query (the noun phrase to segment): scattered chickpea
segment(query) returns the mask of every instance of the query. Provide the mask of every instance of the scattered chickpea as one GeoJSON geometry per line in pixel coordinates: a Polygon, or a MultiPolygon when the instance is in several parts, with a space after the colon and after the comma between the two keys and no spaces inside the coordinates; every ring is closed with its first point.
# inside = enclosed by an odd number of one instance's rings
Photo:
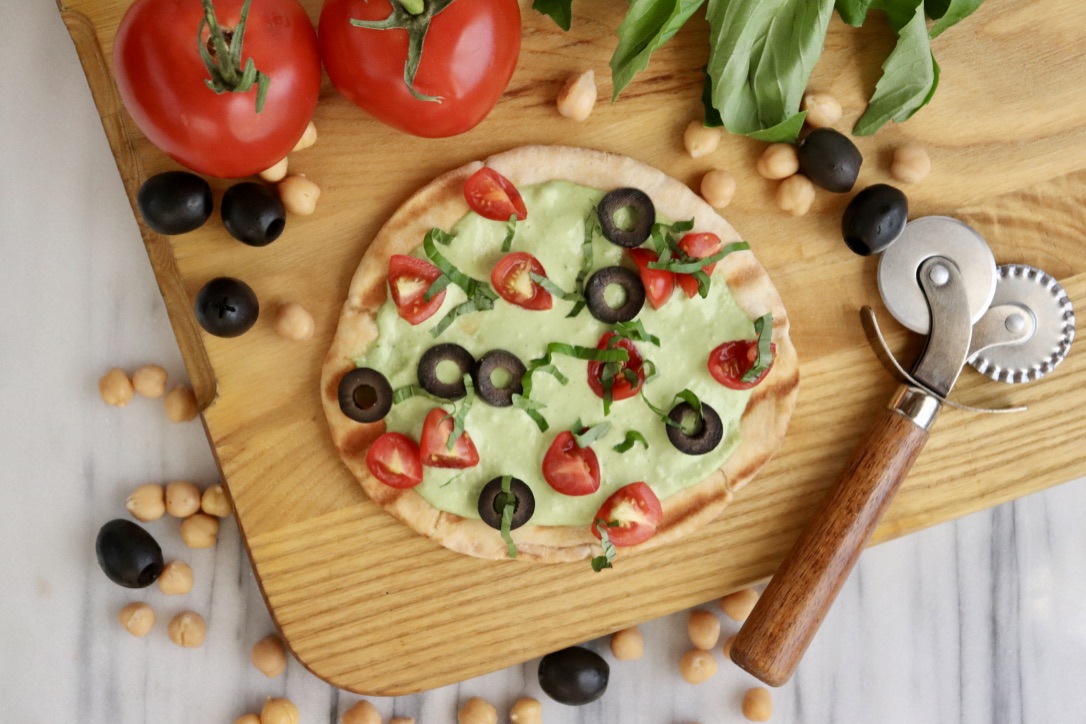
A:
{"type": "Polygon", "coordinates": [[[751,721],[758,722],[765,722],[771,720],[773,703],[770,691],[763,687],[756,687],[748,690],[743,697],[742,710],[744,717],[751,721]]]}
{"type": "Polygon", "coordinates": [[[270,183],[276,183],[281,181],[286,177],[288,169],[288,159],[284,158],[269,168],[263,171],[258,174],[260,178],[270,183]]]}
{"type": "Polygon", "coordinates": [[[243,715],[235,720],[234,724],[261,724],[259,715],[250,713],[243,715]]]}
{"type": "Polygon", "coordinates": [[[164,566],[157,582],[161,593],[169,595],[184,595],[190,593],[193,587],[193,571],[189,565],[181,561],[171,561],[164,566]]]}
{"type": "Polygon", "coordinates": [[[263,706],[260,717],[261,724],[299,724],[300,714],[298,709],[294,703],[290,700],[285,698],[268,698],[263,706]]]}
{"type": "Polygon", "coordinates": [[[141,602],[132,602],[123,607],[119,613],[118,618],[121,625],[131,634],[136,637],[142,637],[149,633],[155,622],[155,616],[153,610],[148,604],[141,602]]]}
{"type": "Polygon", "coordinates": [[[381,715],[374,705],[370,702],[364,699],[359,701],[344,713],[341,720],[341,724],[381,724],[381,715]]]}
{"type": "Polygon", "coordinates": [[[294,152],[304,150],[312,146],[316,143],[318,136],[316,126],[311,120],[307,126],[301,137],[291,152],[294,152]]]}
{"type": "Polygon", "coordinates": [[[830,94],[822,92],[811,92],[804,95],[801,104],[801,109],[807,111],[805,122],[810,126],[814,128],[830,127],[840,121],[842,116],[842,109],[838,100],[830,94]]]}
{"type": "Polygon", "coordinates": [[[219,519],[204,513],[196,513],[181,522],[180,527],[180,534],[183,541],[188,547],[196,549],[213,547],[217,541],[217,537],[219,529],[219,519]]]}
{"type": "Polygon", "coordinates": [[[613,634],[610,641],[610,649],[615,658],[621,660],[636,660],[641,658],[644,652],[644,640],[640,629],[635,626],[621,630],[613,634]]]}
{"type": "Polygon", "coordinates": [[[168,635],[171,641],[177,645],[188,648],[197,648],[203,645],[206,637],[206,622],[200,614],[190,611],[184,611],[175,616],[168,625],[168,635]]]}
{"type": "Polygon", "coordinates": [[[390,719],[388,724],[415,724],[416,721],[414,717],[394,717],[390,719]]]}
{"type": "Polygon", "coordinates": [[[281,639],[273,634],[262,639],[253,645],[250,654],[250,660],[253,666],[263,673],[267,678],[275,678],[284,672],[287,666],[287,657],[285,647],[281,639]]]}
{"type": "Polygon", "coordinates": [[[277,191],[286,211],[299,216],[308,216],[314,213],[321,191],[318,185],[303,175],[298,174],[285,177],[277,186],[277,191]]]}
{"type": "Polygon", "coordinates": [[[125,505],[129,513],[138,520],[142,522],[151,522],[162,517],[166,513],[165,492],[161,485],[153,484],[144,484],[134,489],[127,499],[125,505]]]}
{"type": "Polygon", "coordinates": [[[186,481],[174,481],[167,484],[165,492],[165,504],[166,512],[176,518],[187,518],[200,510],[201,504],[201,491],[194,483],[186,481]]]}
{"type": "Polygon", "coordinates": [[[731,650],[733,646],[736,636],[732,635],[726,639],[722,647],[722,653],[726,659],[730,659],[731,650]]]}
{"type": "Polygon", "coordinates": [[[220,518],[228,517],[232,511],[232,506],[228,496],[222,485],[215,485],[208,488],[203,492],[200,505],[202,512],[220,518]]]}
{"type": "Polygon", "coordinates": [[[705,126],[701,120],[690,121],[684,132],[684,145],[689,155],[693,158],[699,158],[711,153],[717,149],[721,138],[721,130],[717,128],[710,128],[705,126]]]}
{"type": "Polygon", "coordinates": [[[713,677],[717,671],[717,663],[712,653],[698,649],[692,649],[682,655],[679,665],[681,675],[686,682],[695,685],[703,683],[713,677]]]}
{"type": "Polygon", "coordinates": [[[528,697],[521,697],[516,700],[513,705],[510,712],[510,722],[513,724],[542,724],[542,706],[541,702],[534,698],[528,697]]]}
{"type": "Polygon", "coordinates": [[[733,199],[736,189],[736,180],[730,172],[720,169],[708,171],[703,177],[700,186],[700,192],[705,201],[715,208],[719,209],[727,207],[733,199]]]}
{"type": "Polygon", "coordinates": [[[312,337],[315,329],[315,323],[313,317],[306,309],[296,302],[285,302],[277,307],[274,323],[276,331],[284,338],[295,341],[303,341],[312,337]]]}
{"type": "Polygon", "coordinates": [[[167,372],[163,367],[156,365],[143,365],[132,375],[132,382],[135,392],[143,397],[152,398],[162,397],[165,392],[167,379],[167,372]]]}
{"type": "Polygon", "coordinates": [[[924,148],[914,144],[908,144],[895,149],[890,171],[893,178],[902,183],[912,184],[920,182],[930,173],[932,166],[930,157],[924,148]]]}
{"type": "Polygon", "coordinates": [[[758,174],[769,180],[778,180],[787,178],[797,173],[799,166],[798,154],[794,145],[786,143],[774,143],[766,147],[756,163],[756,169],[758,174]]]}
{"type": "Polygon", "coordinates": [[[790,212],[794,216],[803,216],[811,209],[815,196],[815,186],[807,177],[800,174],[796,174],[785,179],[780,184],[776,192],[776,201],[780,209],[790,212]]]}
{"type": "Polygon", "coordinates": [[[707,651],[715,647],[719,639],[721,626],[719,620],[712,612],[703,610],[695,610],[690,613],[688,619],[688,634],[691,642],[696,648],[707,651]]]}
{"type": "Polygon", "coordinates": [[[183,385],[178,385],[165,395],[163,403],[167,418],[177,423],[190,421],[195,418],[198,412],[195,396],[191,388],[183,385]]]}
{"type": "Polygon", "coordinates": [[[465,702],[458,713],[458,724],[497,724],[497,712],[495,707],[485,700],[479,697],[472,697],[465,702]]]}
{"type": "Polygon", "coordinates": [[[571,75],[567,80],[557,98],[557,109],[561,115],[579,122],[586,120],[591,113],[596,102],[598,93],[593,70],[589,69],[583,73],[571,75]]]}
{"type": "Polygon", "coordinates": [[[124,407],[131,401],[134,395],[134,388],[132,382],[125,371],[118,368],[111,368],[104,376],[99,379],[98,386],[99,392],[103,401],[112,406],[124,407]]]}
{"type": "Polygon", "coordinates": [[[738,622],[745,621],[753,609],[759,598],[758,592],[751,588],[746,588],[724,596],[719,602],[721,609],[731,619],[738,622]]]}

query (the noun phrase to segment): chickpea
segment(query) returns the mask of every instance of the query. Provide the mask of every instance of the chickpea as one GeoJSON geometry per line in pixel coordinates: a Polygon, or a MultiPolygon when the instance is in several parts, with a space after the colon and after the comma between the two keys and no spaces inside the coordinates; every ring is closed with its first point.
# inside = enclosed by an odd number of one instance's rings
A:
{"type": "Polygon", "coordinates": [[[162,397],[165,392],[167,377],[167,371],[159,365],[145,365],[138,368],[132,377],[132,382],[135,392],[143,397],[152,398],[162,397]]]}
{"type": "Polygon", "coordinates": [[[617,660],[636,660],[641,658],[644,652],[644,640],[640,629],[635,626],[615,632],[612,636],[610,642],[610,650],[617,660]]]}
{"type": "Polygon", "coordinates": [[[185,611],[176,615],[168,624],[168,635],[171,641],[177,645],[188,648],[197,648],[203,645],[206,637],[206,622],[200,614],[190,611],[185,611]]]}
{"type": "Polygon", "coordinates": [[[163,403],[167,417],[173,422],[177,423],[190,421],[196,417],[198,412],[195,396],[191,388],[183,385],[178,385],[165,395],[163,403]]]}
{"type": "Polygon", "coordinates": [[[99,379],[98,388],[102,400],[111,406],[124,407],[131,401],[134,395],[134,387],[126,372],[118,368],[111,368],[104,376],[99,379]]]}
{"type": "Polygon", "coordinates": [[[716,616],[709,611],[697,610],[690,613],[688,619],[688,634],[691,642],[696,648],[707,651],[716,646],[720,635],[720,623],[716,616]]]}
{"type": "Polygon", "coordinates": [[[830,127],[840,121],[842,116],[842,109],[838,100],[830,94],[822,92],[811,92],[804,95],[801,104],[801,109],[807,111],[805,122],[810,126],[814,128],[830,127]]]}
{"type": "Polygon", "coordinates": [[[261,724],[260,717],[256,714],[249,713],[243,715],[235,720],[234,724],[261,724]]]}
{"type": "Polygon", "coordinates": [[[250,654],[250,660],[253,666],[263,673],[267,678],[275,678],[284,672],[287,666],[287,657],[285,647],[281,639],[276,635],[272,634],[262,639],[253,645],[250,654]]]}
{"type": "Polygon", "coordinates": [[[759,593],[751,588],[745,588],[725,596],[720,600],[719,604],[724,613],[731,619],[738,622],[745,621],[753,609],[759,598],[759,593]]]}
{"type": "Polygon", "coordinates": [[[686,682],[695,685],[703,683],[713,677],[717,671],[717,663],[712,653],[698,649],[692,649],[682,655],[679,665],[681,675],[686,682]]]}
{"type": "Polygon", "coordinates": [[[696,159],[711,153],[716,150],[721,139],[721,130],[717,128],[710,128],[705,126],[702,121],[695,120],[690,122],[684,131],[684,145],[689,155],[696,159]]]}
{"type": "Polygon", "coordinates": [[[142,637],[149,633],[155,622],[155,615],[152,608],[148,604],[141,602],[132,602],[123,607],[119,613],[118,618],[121,625],[131,634],[136,637],[142,637]]]}
{"type": "Polygon", "coordinates": [[[232,506],[228,496],[222,485],[215,485],[206,489],[203,493],[200,506],[203,512],[219,518],[224,518],[229,516],[232,511],[232,506]]]}
{"type": "Polygon", "coordinates": [[[277,307],[274,325],[277,332],[284,338],[295,341],[303,341],[312,337],[315,329],[315,323],[313,317],[306,309],[296,302],[285,302],[277,307]]]}
{"type": "Polygon", "coordinates": [[[733,175],[726,170],[716,169],[708,172],[703,176],[700,186],[700,192],[705,201],[715,208],[719,209],[727,207],[733,199],[736,189],[736,181],[733,175]]]}
{"type": "Polygon", "coordinates": [[[321,191],[320,187],[312,181],[301,174],[286,177],[277,186],[277,191],[286,211],[301,216],[308,216],[314,213],[321,191]]]}
{"type": "Polygon", "coordinates": [[[516,700],[513,705],[510,712],[510,722],[513,724],[542,724],[542,703],[536,699],[529,697],[521,697],[516,700]]]}
{"type": "Polygon", "coordinates": [[[166,512],[176,518],[187,518],[201,509],[201,491],[194,483],[186,481],[174,481],[167,484],[165,492],[165,502],[166,512]]]}
{"type": "Polygon", "coordinates": [[[787,178],[797,173],[799,166],[798,154],[794,145],[786,143],[775,143],[766,147],[757,162],[756,169],[759,174],[768,180],[778,180],[787,178]]]}
{"type": "Polygon", "coordinates": [[[193,571],[189,565],[181,561],[169,561],[164,567],[157,581],[161,593],[169,595],[181,595],[188,594],[193,589],[193,571]]]}
{"type": "Polygon", "coordinates": [[[800,174],[796,174],[783,180],[778,187],[776,194],[776,201],[780,209],[790,212],[794,216],[801,216],[806,214],[812,206],[815,196],[815,186],[807,177],[800,174]]]}
{"type": "Polygon", "coordinates": [[[288,159],[284,158],[269,168],[263,171],[258,174],[261,179],[270,183],[276,183],[281,181],[286,177],[288,169],[288,159]]]}
{"type": "Polygon", "coordinates": [[[261,724],[299,724],[300,714],[298,709],[294,703],[290,700],[285,698],[268,698],[263,706],[260,717],[261,724]]]}
{"type": "Polygon", "coordinates": [[[591,113],[596,102],[598,93],[593,70],[589,69],[583,73],[570,75],[557,98],[557,109],[561,115],[576,121],[581,122],[587,119],[591,113]]]}
{"type": "Polygon", "coordinates": [[[722,653],[726,659],[730,659],[730,655],[736,636],[732,635],[726,639],[722,647],[722,653]]]}
{"type": "Polygon", "coordinates": [[[342,715],[341,724],[381,724],[381,715],[373,704],[364,699],[359,701],[342,715]]]}
{"type": "Polygon", "coordinates": [[[180,534],[183,541],[188,547],[196,549],[213,547],[216,543],[220,524],[218,519],[204,513],[196,513],[181,522],[180,527],[180,534]]]}
{"type": "Polygon", "coordinates": [[[138,487],[128,496],[125,505],[128,512],[141,522],[151,522],[162,517],[166,513],[165,492],[161,485],[153,484],[146,484],[138,487]]]}
{"type": "Polygon", "coordinates": [[[756,687],[748,690],[743,697],[742,710],[744,717],[751,721],[758,722],[765,722],[770,720],[772,716],[772,696],[770,691],[763,687],[756,687]]]}
{"type": "Polygon", "coordinates": [[[304,150],[314,145],[318,138],[317,130],[313,121],[310,121],[305,130],[292,151],[293,152],[304,150]]]}
{"type": "Polygon", "coordinates": [[[895,149],[890,171],[893,178],[902,183],[912,184],[920,182],[930,173],[932,166],[930,157],[924,148],[914,144],[906,144],[895,149]]]}
{"type": "Polygon", "coordinates": [[[485,700],[479,697],[472,697],[465,702],[458,713],[458,724],[497,724],[497,712],[495,707],[485,700]]]}

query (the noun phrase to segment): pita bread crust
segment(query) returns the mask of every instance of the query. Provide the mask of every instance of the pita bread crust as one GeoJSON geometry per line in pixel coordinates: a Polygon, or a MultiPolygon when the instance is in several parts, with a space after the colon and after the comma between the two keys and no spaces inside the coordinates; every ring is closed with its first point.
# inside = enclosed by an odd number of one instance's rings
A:
{"type": "MultiPolygon", "coordinates": [[[[323,365],[321,382],[322,400],[336,450],[370,498],[407,526],[452,550],[481,558],[506,559],[506,545],[494,529],[480,521],[436,510],[414,490],[396,490],[378,481],[369,472],[363,460],[370,444],[384,431],[384,423],[357,423],[343,416],[338,405],[338,380],[355,366],[353,360],[365,352],[377,337],[376,314],[388,295],[386,281],[389,258],[394,254],[410,254],[431,227],[449,229],[469,211],[463,192],[464,181],[485,164],[473,162],[442,175],[417,192],[396,211],[370,244],[353,278],[334,339],[323,365]]],[[[770,372],[754,390],[740,423],[741,443],[722,468],[701,482],[662,501],[664,515],[656,534],[647,542],[626,551],[657,546],[679,538],[715,518],[781,446],[794,407],[799,380],[797,355],[789,337],[789,321],[783,303],[768,275],[750,251],[729,254],[718,264],[737,303],[752,319],[772,311],[776,356],[770,372]]],[[[560,178],[606,190],[630,185],[645,190],[661,213],[672,219],[695,218],[695,229],[714,232],[726,243],[741,239],[733,228],[688,187],[658,170],[628,157],[587,149],[557,146],[525,146],[492,156],[484,162],[520,187],[560,178]]],[[[581,560],[598,552],[599,544],[586,526],[535,526],[528,524],[513,533],[520,559],[551,562],[581,560]]]]}

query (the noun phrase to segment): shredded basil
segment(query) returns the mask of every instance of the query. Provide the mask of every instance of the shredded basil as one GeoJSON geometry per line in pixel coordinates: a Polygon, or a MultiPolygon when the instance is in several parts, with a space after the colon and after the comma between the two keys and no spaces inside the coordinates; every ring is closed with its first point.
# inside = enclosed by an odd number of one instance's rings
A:
{"type": "Polygon", "coordinates": [[[427,303],[447,288],[452,281],[452,279],[444,274],[441,274],[430,286],[424,294],[424,299],[427,303]]]}
{"type": "Polygon", "coordinates": [[[585,299],[583,295],[575,291],[571,292],[567,292],[545,276],[530,272],[530,279],[554,296],[564,301],[579,302],[584,302],[585,299]]]}
{"type": "Polygon", "coordinates": [[[443,403],[447,401],[432,395],[419,385],[408,385],[398,388],[393,391],[393,404],[397,404],[416,396],[423,396],[438,402],[443,403]]]}
{"type": "Polygon", "coordinates": [[[516,231],[517,216],[515,213],[508,218],[506,235],[501,245],[502,252],[509,252],[512,246],[516,231]]]}
{"type": "Polygon", "coordinates": [[[595,557],[591,559],[591,565],[594,571],[599,572],[606,568],[613,568],[612,563],[617,554],[616,548],[610,539],[607,530],[610,527],[615,527],[619,525],[617,521],[609,523],[598,517],[594,523],[596,529],[600,534],[602,555],[595,557]]]}
{"type": "MultiPolygon", "coordinates": [[[[697,421],[700,425],[702,418],[702,403],[695,393],[688,389],[685,389],[674,395],[670,403],[673,407],[678,401],[684,401],[691,405],[694,409],[698,419],[697,421]]],[[[671,410],[666,410],[653,404],[644,393],[644,389],[642,389],[641,396],[642,400],[659,419],[666,425],[671,427],[682,428],[682,424],[671,419],[669,414],[671,410]]]]}
{"type": "Polygon", "coordinates": [[[748,242],[740,241],[727,244],[718,252],[703,258],[693,258],[680,251],[681,255],[677,259],[664,262],[659,261],[649,262],[648,267],[652,269],[667,270],[675,273],[692,274],[702,271],[704,267],[721,261],[725,256],[736,251],[750,249],[748,242]]]}
{"type": "Polygon", "coordinates": [[[649,448],[649,443],[642,433],[636,430],[629,430],[626,434],[623,442],[612,447],[613,450],[619,453],[624,453],[632,449],[635,444],[639,442],[647,449],[649,448]]]}
{"type": "Polygon", "coordinates": [[[501,530],[500,528],[501,535],[507,546],[507,557],[512,558],[517,558],[517,547],[511,536],[511,529],[512,519],[515,508],[515,497],[510,493],[511,483],[511,476],[507,475],[503,475],[501,481],[501,487],[504,503],[502,513],[501,530]]]}
{"type": "Polygon", "coordinates": [[[658,337],[649,333],[640,320],[635,320],[626,322],[619,322],[614,327],[616,335],[629,339],[636,342],[647,342],[659,347],[661,342],[658,337]]]}
{"type": "Polygon", "coordinates": [[[587,361],[608,362],[625,362],[629,360],[629,353],[624,349],[607,349],[601,350],[594,347],[586,347],[561,343],[549,343],[546,348],[547,355],[559,354],[587,361]]]}
{"type": "Polygon", "coordinates": [[[604,421],[592,426],[585,428],[580,419],[578,419],[573,427],[570,431],[578,447],[582,448],[586,448],[601,438],[609,432],[611,428],[610,422],[604,421]],[[583,428],[584,432],[580,432],[583,428]]]}
{"type": "Polygon", "coordinates": [[[568,378],[560,372],[552,362],[550,353],[530,362],[521,380],[523,395],[513,395],[513,405],[524,411],[536,424],[542,433],[549,429],[549,423],[537,410],[544,405],[530,399],[533,383],[533,375],[538,372],[550,374],[563,386],[569,382],[568,378]]]}
{"type": "Polygon", "coordinates": [[[455,411],[451,416],[454,422],[454,426],[447,443],[447,449],[452,450],[456,441],[464,434],[465,428],[466,417],[473,403],[475,395],[474,386],[472,382],[470,374],[464,374],[463,379],[466,390],[466,395],[457,407],[455,411]]]}
{"type": "Polygon", "coordinates": [[[581,297],[576,303],[566,318],[576,317],[586,306],[586,296],[585,283],[594,263],[593,239],[600,227],[595,211],[591,211],[584,221],[584,239],[582,245],[582,265],[575,280],[575,290],[581,297]]]}
{"type": "Polygon", "coordinates": [[[742,382],[754,382],[772,365],[773,357],[771,344],[772,332],[772,313],[768,313],[755,320],[754,326],[757,337],[757,346],[758,350],[757,357],[752,367],[741,378],[742,382]]]}

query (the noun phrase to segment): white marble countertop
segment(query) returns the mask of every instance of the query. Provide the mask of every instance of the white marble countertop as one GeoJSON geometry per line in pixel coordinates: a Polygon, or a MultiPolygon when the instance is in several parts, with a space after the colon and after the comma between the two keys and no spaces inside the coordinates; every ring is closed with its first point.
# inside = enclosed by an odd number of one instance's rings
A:
{"type": "MultiPolygon", "coordinates": [[[[4,0],[0,5],[0,167],[5,175],[0,198],[0,596],[0,722],[73,722],[95,724],[231,722],[242,713],[258,710],[265,696],[288,696],[298,704],[304,722],[332,722],[359,697],[332,688],[292,661],[284,676],[268,680],[247,663],[249,646],[273,629],[232,521],[226,521],[216,549],[189,551],[166,519],[148,525],[170,557],[188,561],[196,571],[196,588],[186,597],[166,597],[155,588],[133,592],[110,584],[95,564],[94,536],[103,521],[124,515],[124,497],[137,484],[183,478],[210,485],[217,473],[199,422],[171,424],[157,402],[138,398],[126,409],[108,408],[98,397],[96,381],[109,367],[161,363],[175,381],[184,378],[183,365],[77,57],[52,1],[4,0]],[[178,648],[167,640],[165,622],[183,607],[200,611],[210,623],[207,644],[196,651],[178,648]],[[146,639],[132,638],[117,625],[116,612],[130,600],[147,600],[160,620],[146,639]]],[[[1086,719],[1086,485],[1080,480],[865,552],[794,679],[775,693],[775,721],[814,723],[1073,723],[1086,719]]],[[[544,699],[545,721],[658,724],[742,722],[739,699],[755,681],[715,653],[721,669],[710,682],[694,687],[680,680],[676,661],[687,648],[685,614],[681,613],[644,625],[648,652],[639,662],[611,661],[611,685],[602,701],[572,709],[545,699],[536,681],[536,661],[453,686],[397,699],[372,699],[384,715],[414,715],[421,724],[453,723],[459,703],[476,694],[496,704],[503,722],[513,701],[524,693],[544,699]]],[[[728,635],[738,629],[712,604],[728,635]]],[[[606,640],[589,644],[606,653],[606,640]]]]}

